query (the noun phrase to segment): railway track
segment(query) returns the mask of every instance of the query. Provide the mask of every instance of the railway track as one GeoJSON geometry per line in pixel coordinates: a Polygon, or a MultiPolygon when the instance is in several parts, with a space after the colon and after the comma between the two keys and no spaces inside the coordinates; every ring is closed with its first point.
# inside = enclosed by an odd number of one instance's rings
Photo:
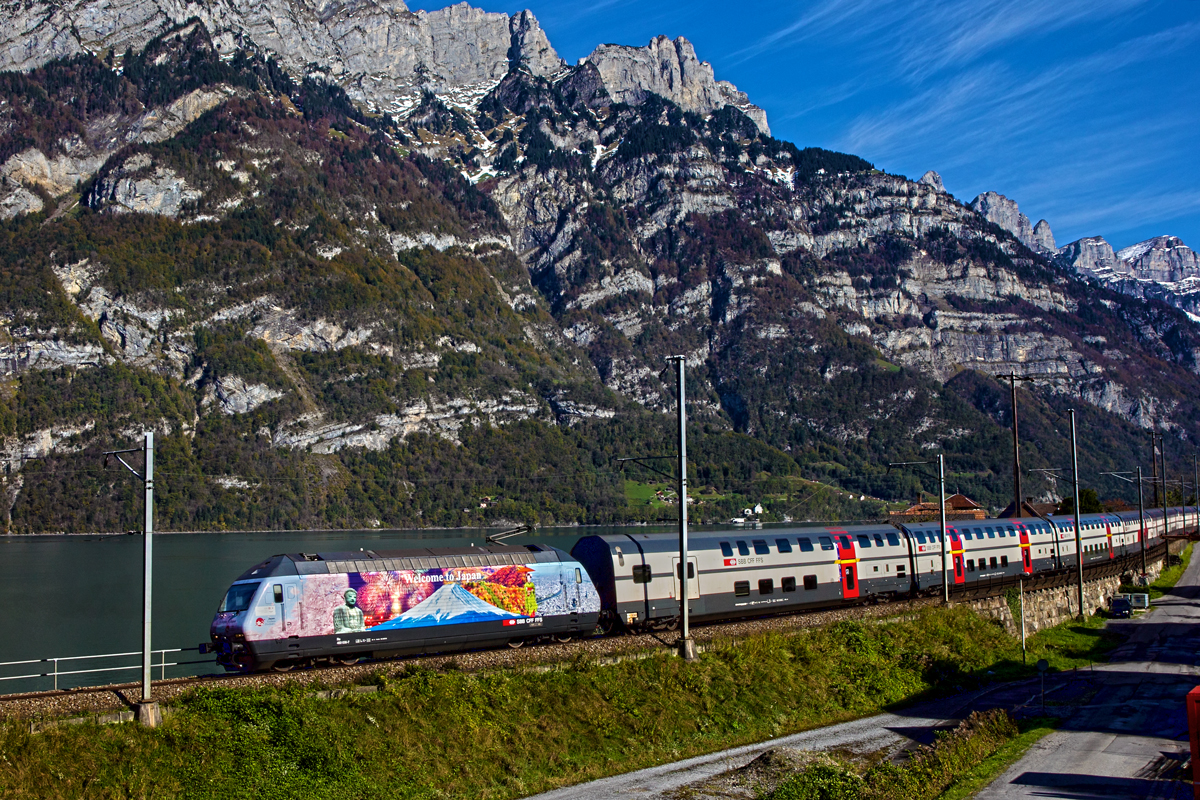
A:
{"type": "MultiPolygon", "coordinates": [[[[615,634],[560,643],[546,642],[533,647],[468,651],[363,662],[351,666],[319,665],[286,673],[214,674],[155,681],[153,699],[166,702],[198,686],[243,687],[341,684],[368,681],[382,672],[393,674],[415,666],[429,669],[454,668],[472,671],[506,668],[538,667],[571,661],[580,656],[602,659],[624,657],[672,646],[675,633],[665,631],[639,634],[615,634]]],[[[815,627],[847,619],[892,616],[898,612],[938,604],[939,597],[918,597],[881,604],[870,603],[739,620],[693,625],[693,636],[699,644],[760,633],[815,627]]],[[[140,699],[140,683],[130,683],[0,696],[0,718],[44,718],[108,712],[129,708],[140,699]]],[[[951,601],[964,602],[1002,595],[1019,584],[1019,578],[991,580],[967,589],[951,589],[951,601]]],[[[1084,568],[1087,581],[1140,571],[1141,553],[1084,568]]],[[[1075,585],[1074,566],[1051,572],[1028,577],[1024,582],[1026,592],[1075,585]]],[[[1147,551],[1147,560],[1153,562],[1165,557],[1168,545],[1165,541],[1147,551]]]]}

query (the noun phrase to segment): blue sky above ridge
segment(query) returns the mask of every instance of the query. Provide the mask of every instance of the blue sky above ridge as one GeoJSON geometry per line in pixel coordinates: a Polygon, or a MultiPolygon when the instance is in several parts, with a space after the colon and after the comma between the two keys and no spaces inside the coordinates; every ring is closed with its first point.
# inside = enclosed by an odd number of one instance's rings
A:
{"type": "MultiPolygon", "coordinates": [[[[634,2],[630,0],[535,0],[513,4],[477,0],[471,4],[495,11],[533,10],[560,55],[573,64],[602,42],[644,46],[654,35],[686,36],[720,79],[731,81],[767,111],[773,134],[802,146],[818,146],[859,154],[886,171],[917,177],[928,169],[938,170],[950,192],[965,202],[991,189],[1016,200],[1032,221],[1047,218],[1060,245],[1088,235],[1102,235],[1118,248],[1159,234],[1173,234],[1200,250],[1200,65],[1200,3],[1141,0],[983,0],[934,0],[912,5],[883,0],[821,0],[805,3],[634,2]]],[[[410,8],[432,10],[449,4],[410,2],[410,8]]]]}

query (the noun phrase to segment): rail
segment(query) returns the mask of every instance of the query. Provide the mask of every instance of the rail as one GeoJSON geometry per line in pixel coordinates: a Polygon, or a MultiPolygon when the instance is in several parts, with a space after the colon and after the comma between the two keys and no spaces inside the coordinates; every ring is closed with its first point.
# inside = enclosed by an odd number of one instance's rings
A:
{"type": "MultiPolygon", "coordinates": [[[[119,653],[47,658],[0,662],[0,670],[34,664],[52,665],[52,669],[45,671],[25,674],[0,676],[0,682],[23,680],[36,680],[47,678],[52,680],[54,690],[58,690],[60,677],[139,670],[143,667],[140,662],[127,665],[94,667],[82,669],[60,669],[60,665],[72,666],[74,662],[95,662],[105,659],[126,658],[132,656],[141,656],[141,651],[119,653]]],[[[167,654],[193,652],[200,653],[200,647],[153,650],[151,654],[152,668],[159,671],[159,680],[166,679],[166,667],[214,663],[213,659],[203,659],[191,661],[167,661],[167,654]]]]}

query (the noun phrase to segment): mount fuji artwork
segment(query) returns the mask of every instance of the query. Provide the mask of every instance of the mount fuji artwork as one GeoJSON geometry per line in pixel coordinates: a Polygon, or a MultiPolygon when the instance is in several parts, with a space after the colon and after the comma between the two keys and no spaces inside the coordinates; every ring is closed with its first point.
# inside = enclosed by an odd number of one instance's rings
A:
{"type": "Polygon", "coordinates": [[[392,620],[369,628],[373,631],[399,629],[440,625],[519,619],[521,615],[502,610],[480,599],[457,583],[443,585],[436,591],[417,605],[392,620]]]}

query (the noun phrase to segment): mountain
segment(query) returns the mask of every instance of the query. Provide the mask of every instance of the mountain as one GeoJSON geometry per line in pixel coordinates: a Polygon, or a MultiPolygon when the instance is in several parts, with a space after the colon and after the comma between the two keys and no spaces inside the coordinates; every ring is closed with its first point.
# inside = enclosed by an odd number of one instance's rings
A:
{"type": "Polygon", "coordinates": [[[372,627],[372,631],[443,625],[461,624],[487,621],[519,619],[521,616],[490,605],[469,592],[458,583],[445,583],[439,589],[412,608],[392,620],[372,627]]]}
{"type": "MultiPolygon", "coordinates": [[[[132,445],[146,424],[159,432],[157,511],[162,529],[467,525],[509,520],[556,523],[654,521],[674,513],[654,500],[655,474],[616,459],[672,451],[675,397],[666,357],[685,356],[697,518],[718,521],[762,500],[772,518],[861,517],[879,512],[878,498],[909,498],[929,479],[885,467],[945,450],[955,487],[998,509],[1008,503],[1008,390],[992,376],[1014,370],[1040,379],[1022,394],[1023,461],[1030,467],[1066,465],[1066,409],[1078,409],[1083,467],[1104,495],[1126,490],[1101,474],[1133,464],[1152,427],[1183,443],[1200,436],[1200,333],[1180,310],[1084,280],[1052,259],[1053,234],[998,194],[964,206],[931,171],[917,181],[885,173],[860,157],[773,139],[764,112],[702,62],[686,39],[655,38],[644,47],[602,45],[574,66],[561,63],[531,14],[490,14],[462,5],[428,13],[382,4],[316,6],[294,1],[183,7],[114,2],[9,4],[0,78],[0,435],[10,470],[3,476],[8,530],[118,530],[137,525],[139,496],[124,474],[103,470],[100,451],[132,445]]],[[[1055,484],[1030,478],[1031,494],[1054,496],[1055,484]]]]}

